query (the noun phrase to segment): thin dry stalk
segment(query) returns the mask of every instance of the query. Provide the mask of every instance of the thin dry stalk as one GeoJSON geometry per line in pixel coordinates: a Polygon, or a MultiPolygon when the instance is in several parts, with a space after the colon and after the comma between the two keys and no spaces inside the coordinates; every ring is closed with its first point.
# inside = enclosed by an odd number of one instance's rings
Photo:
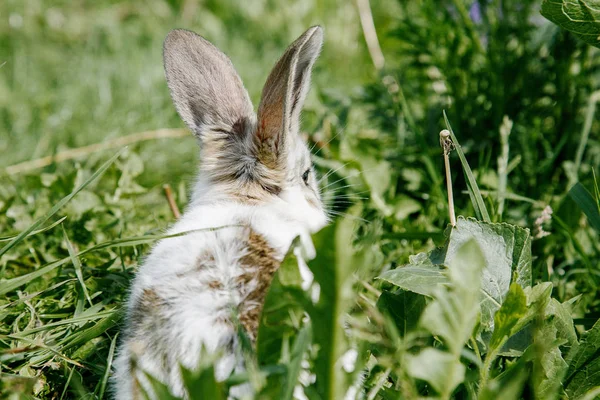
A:
{"type": "Polygon", "coordinates": [[[456,226],[456,219],[454,207],[453,194],[453,189],[452,185],[450,165],[449,160],[449,154],[453,148],[453,143],[448,130],[445,129],[440,132],[440,144],[443,149],[443,154],[444,158],[446,179],[448,196],[448,205],[450,222],[453,227],[456,226]]]}
{"type": "Polygon", "coordinates": [[[377,36],[369,0],[356,0],[360,20],[363,33],[371,59],[377,71],[379,71],[384,67],[385,61],[377,36]]]}
{"type": "Polygon", "coordinates": [[[27,161],[9,166],[5,168],[5,172],[9,175],[14,175],[42,168],[53,164],[83,157],[96,152],[114,148],[117,148],[144,141],[154,140],[168,138],[175,138],[187,136],[190,133],[185,129],[159,129],[159,130],[140,132],[120,137],[103,142],[77,148],[69,149],[50,156],[46,156],[38,159],[27,161]]]}
{"type": "Polygon", "coordinates": [[[169,206],[175,219],[179,219],[181,215],[178,207],[174,199],[174,197],[171,188],[169,184],[164,184],[163,187],[169,206]]]}

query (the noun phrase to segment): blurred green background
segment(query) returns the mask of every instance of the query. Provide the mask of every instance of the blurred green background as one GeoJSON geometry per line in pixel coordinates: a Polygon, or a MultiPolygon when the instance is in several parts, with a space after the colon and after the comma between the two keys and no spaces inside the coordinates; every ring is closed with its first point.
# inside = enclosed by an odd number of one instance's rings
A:
{"type": "MultiPolygon", "coordinates": [[[[258,102],[262,86],[271,68],[288,44],[311,25],[320,24],[326,29],[326,43],[314,75],[315,87],[348,93],[374,75],[366,52],[356,8],[353,2],[340,0],[328,1],[305,0],[299,1],[257,0],[253,1],[179,1],[175,0],[123,1],[69,1],[5,0],[0,5],[0,85],[0,166],[52,154],[60,149],[85,145],[140,131],[183,126],[177,117],[168,95],[162,67],[162,43],[169,30],[179,27],[193,30],[209,39],[232,59],[254,102],[258,102]]],[[[170,153],[190,158],[190,140],[169,141],[170,153]]],[[[377,7],[376,19],[385,27],[396,3],[388,1],[377,7]]],[[[151,150],[158,169],[168,170],[170,166],[159,150],[163,145],[151,150]]],[[[314,91],[307,107],[316,107],[314,91]]]]}

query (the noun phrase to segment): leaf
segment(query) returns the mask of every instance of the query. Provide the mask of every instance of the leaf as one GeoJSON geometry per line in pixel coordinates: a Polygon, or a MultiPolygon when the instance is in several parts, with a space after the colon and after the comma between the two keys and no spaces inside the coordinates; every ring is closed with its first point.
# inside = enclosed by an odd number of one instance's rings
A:
{"type": "Polygon", "coordinates": [[[286,400],[291,400],[293,397],[293,391],[298,382],[299,376],[301,369],[301,363],[311,343],[311,338],[312,328],[309,321],[302,329],[297,336],[293,346],[289,363],[287,365],[287,374],[286,374],[282,389],[282,395],[279,399],[286,400]]]}
{"type": "Polygon", "coordinates": [[[487,223],[468,218],[459,217],[456,225],[451,231],[446,249],[445,264],[451,263],[460,246],[470,240],[475,240],[482,252],[485,262],[481,280],[482,299],[481,304],[481,322],[483,330],[493,330],[493,316],[500,307],[508,291],[513,277],[517,273],[516,282],[524,287],[531,286],[531,238],[529,230],[504,223],[487,223]]]}
{"type": "Polygon", "coordinates": [[[414,377],[425,380],[433,386],[442,398],[448,399],[458,384],[464,380],[465,368],[460,361],[461,354],[465,343],[471,335],[478,320],[481,274],[484,263],[484,258],[476,242],[472,240],[463,245],[458,251],[448,270],[449,285],[437,286],[434,296],[434,300],[425,308],[420,321],[420,325],[436,336],[440,337],[447,348],[447,352],[431,348],[424,349],[416,357],[408,356],[409,368],[407,372],[414,377]]]}
{"type": "Polygon", "coordinates": [[[260,365],[273,364],[279,362],[279,355],[284,344],[293,339],[299,329],[305,308],[310,301],[301,286],[302,280],[299,272],[298,259],[294,251],[291,248],[275,274],[265,300],[257,337],[257,354],[260,365]]]}
{"type": "Polygon", "coordinates": [[[589,0],[543,0],[541,8],[541,14],[548,19],[566,30],[571,32],[587,43],[600,48],[600,6],[597,1],[589,0]]]}
{"type": "Polygon", "coordinates": [[[92,301],[90,297],[83,277],[81,265],[79,259],[76,254],[72,244],[69,239],[66,231],[63,224],[62,226],[63,236],[67,246],[68,252],[73,264],[75,271],[76,276],[81,286],[84,295],[91,307],[93,305],[92,301]]]}
{"type": "Polygon", "coordinates": [[[317,346],[318,350],[314,365],[314,372],[316,376],[316,389],[322,399],[342,399],[351,383],[351,375],[342,368],[341,358],[349,349],[349,345],[344,328],[347,311],[354,302],[354,294],[352,288],[354,280],[354,274],[369,265],[375,252],[367,248],[357,252],[352,248],[348,249],[354,234],[354,221],[350,218],[346,218],[322,230],[313,237],[317,251],[317,257],[308,264],[320,289],[319,299],[308,311],[311,319],[313,330],[313,343],[317,346]]]}
{"type": "Polygon", "coordinates": [[[590,224],[599,234],[600,232],[600,211],[596,202],[593,197],[590,193],[582,184],[578,182],[569,190],[568,194],[575,202],[584,213],[587,217],[590,224]]]}
{"type": "MultiPolygon", "coordinates": [[[[507,296],[503,304],[494,317],[495,324],[493,333],[488,346],[488,352],[486,358],[486,363],[489,367],[502,348],[503,351],[509,350],[503,348],[510,338],[513,337],[522,330],[538,315],[544,316],[545,310],[551,299],[552,287],[552,283],[546,282],[524,290],[518,284],[513,283],[507,296]]],[[[525,340],[521,342],[512,342],[513,346],[511,350],[521,352],[530,346],[532,342],[530,336],[525,336],[525,340]]]]}
{"type": "Polygon", "coordinates": [[[556,326],[549,321],[544,321],[540,329],[537,330],[532,347],[535,352],[535,359],[533,379],[535,392],[535,398],[546,399],[550,400],[555,399],[562,393],[562,382],[568,367],[559,348],[561,340],[558,340],[556,326]]]}
{"type": "Polygon", "coordinates": [[[519,359],[505,372],[493,379],[489,381],[478,396],[478,400],[495,400],[499,399],[506,400],[521,400],[524,387],[530,374],[530,366],[523,360],[519,359]]]}
{"type": "Polygon", "coordinates": [[[182,366],[180,366],[181,375],[189,400],[222,399],[226,399],[224,392],[222,383],[216,381],[214,371],[214,367],[212,364],[200,368],[196,371],[192,371],[182,366]]]}
{"type": "Polygon", "coordinates": [[[396,292],[383,291],[377,302],[377,306],[382,312],[386,312],[393,320],[401,336],[405,336],[407,332],[414,330],[417,326],[422,313],[426,306],[426,300],[424,296],[413,292],[400,290],[396,292]]]}
{"type": "Polygon", "coordinates": [[[456,226],[449,229],[448,239],[444,248],[435,250],[429,253],[422,253],[410,258],[410,262],[407,266],[388,271],[377,277],[403,289],[431,297],[438,286],[449,282],[446,268],[442,265],[451,265],[459,249],[470,240],[474,240],[479,246],[484,258],[484,266],[481,278],[481,316],[482,330],[492,331],[494,314],[500,307],[509,289],[512,279],[516,276],[515,282],[526,288],[531,285],[531,238],[529,230],[504,223],[488,223],[469,218],[459,217],[456,226]]]}
{"type": "Polygon", "coordinates": [[[146,400],[152,400],[156,399],[165,400],[182,400],[182,399],[171,394],[167,386],[151,375],[145,372],[144,374],[152,389],[152,393],[148,393],[145,388],[144,385],[137,381],[137,387],[140,389],[146,400]]]}
{"type": "Polygon", "coordinates": [[[567,356],[566,360],[568,367],[564,382],[564,386],[569,398],[576,398],[583,395],[596,386],[600,386],[600,321],[599,319],[590,330],[583,334],[578,345],[573,346],[567,356]]]}
{"type": "Polygon", "coordinates": [[[527,311],[527,300],[524,292],[520,285],[513,283],[510,288],[505,300],[501,307],[494,316],[494,330],[489,345],[490,351],[497,349],[510,337],[516,333],[515,328],[526,313],[527,311]]]}
{"type": "Polygon", "coordinates": [[[386,272],[377,278],[388,282],[402,289],[426,296],[432,296],[438,285],[448,283],[448,278],[444,272],[447,269],[441,265],[423,266],[411,265],[397,268],[386,272]]]}
{"type": "Polygon", "coordinates": [[[431,347],[427,347],[415,356],[411,355],[407,356],[407,369],[412,377],[429,382],[438,393],[445,395],[449,394],[463,381],[465,372],[465,367],[457,357],[447,352],[441,351],[431,347]]]}
{"type": "Polygon", "coordinates": [[[425,310],[420,321],[422,326],[430,332],[443,338],[451,353],[458,357],[465,343],[469,338],[477,322],[480,309],[479,303],[481,276],[485,260],[480,248],[474,240],[470,240],[459,249],[450,263],[448,272],[451,286],[438,286],[434,294],[434,301],[429,304],[425,310]]]}

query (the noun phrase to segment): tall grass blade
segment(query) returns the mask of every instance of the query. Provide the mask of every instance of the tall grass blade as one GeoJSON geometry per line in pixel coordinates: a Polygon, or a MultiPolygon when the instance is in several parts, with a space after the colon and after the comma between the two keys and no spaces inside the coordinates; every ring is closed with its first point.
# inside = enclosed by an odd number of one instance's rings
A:
{"type": "Polygon", "coordinates": [[[491,220],[480,191],[471,169],[456,137],[451,127],[445,111],[443,111],[444,118],[446,126],[449,131],[457,153],[461,162],[467,182],[467,188],[475,211],[479,219],[483,220],[485,222],[491,222],[491,220]]]}
{"type": "Polygon", "coordinates": [[[65,240],[69,255],[72,261],[75,271],[76,276],[82,288],[83,293],[85,297],[91,306],[93,305],[92,301],[90,297],[84,281],[81,265],[80,261],[76,254],[72,244],[68,237],[68,236],[63,224],[62,226],[63,235],[65,240]]]}

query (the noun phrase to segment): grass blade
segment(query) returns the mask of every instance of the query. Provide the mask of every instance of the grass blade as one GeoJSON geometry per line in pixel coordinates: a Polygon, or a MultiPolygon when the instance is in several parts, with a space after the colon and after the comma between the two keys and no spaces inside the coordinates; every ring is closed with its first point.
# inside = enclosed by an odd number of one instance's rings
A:
{"type": "Polygon", "coordinates": [[[86,187],[93,181],[105,172],[110,166],[119,156],[123,150],[121,150],[114,155],[97,170],[85,181],[68,195],[62,199],[49,211],[43,216],[36,221],[28,228],[14,238],[0,250],[0,257],[18,244],[29,235],[29,234],[37,229],[55,214],[77,194],[86,187]]]}
{"type": "MultiPolygon", "coordinates": [[[[26,236],[28,237],[51,230],[51,229],[60,224],[66,219],[66,216],[65,216],[56,221],[49,225],[43,228],[31,232],[26,236]]],[[[2,237],[0,237],[0,242],[7,242],[15,238],[20,235],[19,234],[15,235],[8,236],[2,237]]]]}
{"type": "Polygon", "coordinates": [[[598,232],[600,233],[600,211],[596,201],[591,194],[582,184],[578,182],[570,189],[568,193],[569,195],[581,209],[587,217],[591,226],[598,232]]]}
{"type": "Polygon", "coordinates": [[[118,332],[113,338],[110,348],[109,353],[107,360],[107,364],[105,373],[102,380],[98,396],[98,400],[102,400],[107,386],[109,376],[111,371],[114,355],[116,345],[118,336],[118,332]]]}
{"type": "Polygon", "coordinates": [[[66,231],[63,224],[62,229],[64,238],[66,242],[68,252],[74,266],[76,276],[82,288],[85,297],[88,301],[91,307],[93,305],[92,301],[90,297],[83,278],[82,270],[80,261],[76,254],[72,244],[69,239],[66,231]]]}
{"type": "Polygon", "coordinates": [[[456,137],[451,127],[445,111],[443,111],[444,118],[446,126],[449,131],[457,153],[461,162],[467,182],[467,188],[476,213],[479,219],[483,220],[485,222],[491,222],[491,220],[480,191],[471,169],[456,137]]]}

